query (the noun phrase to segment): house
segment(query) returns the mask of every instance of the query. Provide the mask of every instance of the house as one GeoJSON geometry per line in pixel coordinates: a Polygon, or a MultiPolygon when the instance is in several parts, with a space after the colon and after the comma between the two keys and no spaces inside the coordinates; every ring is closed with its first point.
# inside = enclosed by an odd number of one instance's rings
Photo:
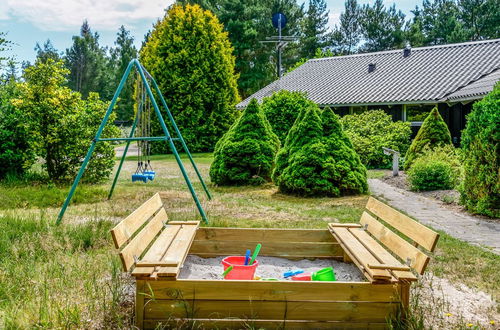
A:
{"type": "Polygon", "coordinates": [[[279,90],[300,91],[306,93],[309,98],[321,107],[329,106],[340,115],[351,114],[373,109],[382,109],[393,116],[394,120],[410,121],[413,129],[417,131],[429,111],[436,105],[449,127],[454,143],[459,144],[461,131],[465,126],[465,117],[471,110],[473,102],[484,97],[500,79],[500,39],[414,48],[408,47],[404,49],[316,59],[310,60],[278,80],[258,91],[238,104],[237,108],[244,108],[252,98],[261,100],[279,90]]]}

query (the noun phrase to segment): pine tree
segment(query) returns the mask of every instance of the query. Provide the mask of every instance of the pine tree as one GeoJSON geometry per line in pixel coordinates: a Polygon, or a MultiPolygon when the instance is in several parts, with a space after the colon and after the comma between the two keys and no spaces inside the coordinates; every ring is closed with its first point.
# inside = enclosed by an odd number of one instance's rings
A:
{"type": "Polygon", "coordinates": [[[304,58],[313,58],[317,49],[323,49],[327,44],[329,36],[328,31],[328,16],[329,12],[327,9],[325,0],[309,0],[309,5],[302,23],[302,35],[300,40],[301,46],[300,56],[304,58]]]}
{"type": "Polygon", "coordinates": [[[42,61],[40,62],[46,63],[48,59],[52,59],[54,62],[58,62],[61,58],[61,56],[57,49],[55,48],[49,38],[47,41],[42,45],[44,46],[40,45],[37,41],[34,51],[35,50],[37,54],[36,59],[37,57],[37,61],[42,61]]]}
{"type": "Polygon", "coordinates": [[[334,197],[351,194],[363,193],[367,192],[366,170],[355,151],[349,139],[342,130],[338,117],[330,108],[326,108],[321,114],[319,109],[316,105],[312,105],[301,113],[289,133],[284,146],[277,156],[277,162],[273,177],[281,192],[306,196],[330,196],[334,197]]]}
{"type": "Polygon", "coordinates": [[[221,185],[245,185],[249,184],[254,185],[264,183],[270,179],[275,157],[280,145],[278,137],[274,134],[268,121],[257,101],[253,98],[241,116],[225,135],[220,139],[215,148],[214,159],[210,169],[210,175],[212,182],[221,185]]]}
{"type": "Polygon", "coordinates": [[[336,29],[335,36],[336,34],[337,47],[340,53],[349,55],[354,53],[360,41],[362,34],[360,23],[361,17],[361,9],[356,0],[347,0],[345,3],[345,9],[340,15],[340,25],[336,29]]]}
{"type": "Polygon", "coordinates": [[[439,112],[436,106],[429,114],[424,121],[415,138],[412,142],[406,154],[404,166],[408,171],[412,164],[423,152],[425,148],[433,149],[436,147],[452,144],[451,135],[448,127],[439,113],[439,112]]]}
{"type": "MultiPolygon", "coordinates": [[[[114,86],[118,86],[123,74],[131,60],[137,57],[137,51],[133,43],[134,39],[130,35],[130,31],[126,30],[122,24],[117,34],[117,38],[115,42],[115,47],[111,52],[111,61],[114,66],[114,86]]],[[[116,112],[118,120],[128,121],[132,119],[134,115],[134,83],[133,79],[128,79],[124,86],[120,96],[120,100],[117,104],[116,112]]]]}
{"type": "MultiPolygon", "coordinates": [[[[197,5],[174,5],[167,12],[164,18],[156,23],[146,44],[140,51],[141,62],[156,80],[176,121],[189,147],[193,152],[212,151],[216,143],[233,123],[237,115],[235,105],[239,99],[237,89],[237,76],[234,72],[234,56],[226,33],[216,17],[210,12],[202,9],[197,5]]],[[[153,144],[153,152],[166,152],[167,148],[165,143],[153,144]]],[[[152,134],[162,134],[158,121],[152,121],[152,134]]]]}

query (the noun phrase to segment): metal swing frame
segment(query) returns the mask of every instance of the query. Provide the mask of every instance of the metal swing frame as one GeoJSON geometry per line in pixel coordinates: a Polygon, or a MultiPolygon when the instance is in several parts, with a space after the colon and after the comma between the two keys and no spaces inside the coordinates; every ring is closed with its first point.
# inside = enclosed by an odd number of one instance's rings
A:
{"type": "Polygon", "coordinates": [[[194,189],[175,145],[174,141],[180,141],[196,173],[209,200],[211,199],[211,195],[196,165],[177,125],[155,80],[140,63],[137,59],[133,59],[129,63],[124,73],[107,110],[105,115],[89,148],[78,173],[74,181],[57,218],[56,224],[60,224],[67,208],[71,201],[80,180],[86,168],[97,143],[103,141],[126,141],[126,145],[116,173],[108,196],[108,200],[111,198],[115,187],[131,141],[167,141],[179,167],[190,192],[200,214],[205,223],[208,223],[208,219],[194,189]],[[130,134],[128,138],[101,138],[101,135],[107,123],[119,96],[133,68],[136,69],[144,85],[165,136],[149,137],[134,137],[134,133],[141,113],[137,113],[134,120],[130,134]],[[167,114],[168,118],[174,129],[177,137],[172,137],[161,114],[160,110],[146,77],[150,79],[153,87],[160,99],[161,103],[167,114]]]}

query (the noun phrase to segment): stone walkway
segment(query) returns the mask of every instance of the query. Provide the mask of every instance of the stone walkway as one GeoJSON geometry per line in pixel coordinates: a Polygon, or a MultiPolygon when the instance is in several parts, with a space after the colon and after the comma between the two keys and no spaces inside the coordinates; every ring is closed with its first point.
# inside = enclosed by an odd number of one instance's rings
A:
{"type": "Polygon", "coordinates": [[[440,206],[436,201],[405,190],[394,187],[378,179],[369,179],[369,186],[371,191],[374,196],[379,197],[395,208],[403,212],[436,230],[441,230],[456,238],[487,249],[497,254],[500,254],[500,223],[487,221],[471,216],[454,212],[440,206]]]}

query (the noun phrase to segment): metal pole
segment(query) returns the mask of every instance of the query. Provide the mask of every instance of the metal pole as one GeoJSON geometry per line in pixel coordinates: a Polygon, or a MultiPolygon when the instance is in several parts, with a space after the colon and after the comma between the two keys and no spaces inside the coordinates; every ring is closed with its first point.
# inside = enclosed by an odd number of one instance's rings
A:
{"type": "Polygon", "coordinates": [[[160,100],[164,108],[166,109],[167,115],[174,128],[175,131],[180,140],[184,150],[188,156],[189,159],[198,177],[207,196],[210,201],[212,197],[194,161],[186,143],[185,142],[179,129],[175,121],[159,88],[154,78],[151,77],[152,82],[155,89],[160,98],[160,100]]]}
{"type": "Polygon", "coordinates": [[[281,21],[282,15],[280,14],[278,18],[278,69],[277,67],[278,73],[278,78],[281,78],[282,73],[281,66],[282,59],[281,58],[281,40],[282,36],[281,25],[281,21]]]}
{"type": "Polygon", "coordinates": [[[144,72],[141,65],[137,60],[133,60],[143,81],[146,88],[147,93],[150,98],[165,135],[168,139],[169,145],[174,155],[179,166],[183,176],[194,200],[201,216],[205,223],[208,223],[208,220],[199,200],[196,194],[181,160],[174,143],[171,138],[170,134],[167,128],[153,94],[149,85],[147,82],[144,72]]]}
{"type": "Polygon", "coordinates": [[[70,202],[87,165],[94,150],[96,144],[106,124],[120,94],[133,66],[135,60],[132,60],[129,64],[123,76],[103,119],[94,139],[92,141],[82,165],[72,185],[69,193],[63,205],[56,221],[56,224],[59,225],[70,202]]]}

